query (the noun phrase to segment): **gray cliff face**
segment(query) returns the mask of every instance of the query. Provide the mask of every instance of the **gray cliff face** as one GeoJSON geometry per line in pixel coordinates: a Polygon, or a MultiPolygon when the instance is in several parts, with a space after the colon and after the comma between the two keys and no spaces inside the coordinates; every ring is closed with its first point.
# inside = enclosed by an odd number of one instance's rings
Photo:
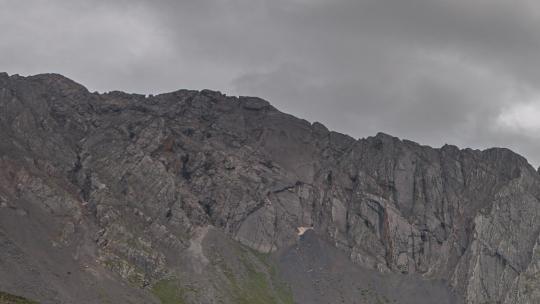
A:
{"type": "MultiPolygon", "coordinates": [[[[298,231],[306,229],[333,245],[359,269],[368,268],[384,276],[393,276],[431,282],[446,282],[459,303],[540,303],[540,176],[522,157],[506,149],[470,150],[446,145],[439,150],[383,134],[358,140],[280,112],[262,99],[250,97],[227,97],[217,92],[183,90],[149,97],[119,92],[96,94],[62,76],[51,74],[27,77],[0,75],[0,289],[33,297],[45,303],[95,303],[97,289],[111,302],[159,303],[163,289],[172,283],[185,303],[249,303],[250,297],[265,298],[249,292],[264,290],[269,300],[261,303],[293,303],[272,270],[274,261],[283,261],[299,240],[298,231]],[[240,283],[256,281],[252,276],[256,274],[265,288],[240,283]]],[[[293,296],[298,303],[303,291],[293,284],[293,296]]]]}

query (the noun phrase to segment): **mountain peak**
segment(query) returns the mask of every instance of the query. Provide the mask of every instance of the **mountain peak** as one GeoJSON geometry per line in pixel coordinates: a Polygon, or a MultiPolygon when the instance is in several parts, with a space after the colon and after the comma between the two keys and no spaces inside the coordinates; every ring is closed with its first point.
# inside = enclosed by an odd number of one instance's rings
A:
{"type": "Polygon", "coordinates": [[[539,303],[535,293],[540,280],[535,276],[540,257],[536,246],[540,229],[540,176],[521,157],[506,149],[470,150],[450,146],[434,149],[384,134],[358,140],[276,110],[268,101],[254,97],[228,97],[218,92],[184,90],[148,97],[118,92],[91,94],[82,86],[58,74],[43,74],[26,77],[0,75],[0,220],[0,275],[0,290],[48,303],[156,303],[170,301],[192,304],[211,303],[366,303],[396,299],[401,303],[539,303]],[[299,237],[299,227],[311,229],[299,237]]]}

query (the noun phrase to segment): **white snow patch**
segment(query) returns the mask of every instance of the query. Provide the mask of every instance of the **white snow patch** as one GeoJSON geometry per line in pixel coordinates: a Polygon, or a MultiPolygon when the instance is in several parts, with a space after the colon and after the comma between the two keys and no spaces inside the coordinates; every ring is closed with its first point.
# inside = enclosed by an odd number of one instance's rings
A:
{"type": "Polygon", "coordinates": [[[297,232],[298,236],[302,236],[306,231],[314,229],[312,228],[314,227],[306,226],[299,226],[301,227],[297,227],[297,232]]]}

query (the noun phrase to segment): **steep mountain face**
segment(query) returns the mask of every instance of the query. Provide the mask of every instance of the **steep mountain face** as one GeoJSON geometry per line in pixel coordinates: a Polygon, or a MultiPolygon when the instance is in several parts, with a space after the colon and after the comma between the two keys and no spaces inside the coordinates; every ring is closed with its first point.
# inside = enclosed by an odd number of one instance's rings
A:
{"type": "Polygon", "coordinates": [[[57,74],[24,77],[4,74],[0,74],[0,290],[33,298],[43,303],[277,303],[432,303],[433,298],[450,303],[540,303],[540,176],[524,158],[506,149],[462,150],[450,145],[435,149],[383,134],[358,140],[283,113],[261,99],[250,97],[227,97],[218,92],[182,90],[150,97],[119,92],[90,93],[82,86],[57,74]],[[313,297],[314,292],[326,295],[313,297]]]}

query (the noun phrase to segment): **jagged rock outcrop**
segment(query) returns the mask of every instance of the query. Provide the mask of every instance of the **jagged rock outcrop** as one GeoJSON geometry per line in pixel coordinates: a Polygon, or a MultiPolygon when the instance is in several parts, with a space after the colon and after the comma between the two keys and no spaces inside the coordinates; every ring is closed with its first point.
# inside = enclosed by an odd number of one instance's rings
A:
{"type": "Polygon", "coordinates": [[[256,273],[263,273],[264,289],[276,303],[287,303],[287,295],[277,296],[278,286],[265,262],[258,261],[256,251],[276,256],[298,242],[298,227],[311,227],[315,234],[330,241],[355,264],[384,273],[397,273],[445,281],[465,303],[537,303],[540,298],[540,175],[522,157],[506,149],[470,150],[447,145],[438,150],[384,134],[358,140],[280,112],[262,99],[250,97],[228,97],[218,92],[182,90],[150,97],[119,92],[89,93],[84,87],[59,75],[49,74],[25,77],[0,74],[0,239],[3,250],[0,256],[0,287],[53,302],[68,302],[86,297],[72,292],[77,288],[63,286],[65,273],[80,276],[75,282],[90,282],[107,291],[103,276],[120,287],[107,297],[123,303],[128,295],[133,303],[159,301],[144,291],[178,282],[188,303],[238,302],[248,288],[238,283],[256,273]],[[66,260],[64,274],[50,277],[54,259],[66,260]],[[211,252],[246,252],[244,260],[212,256],[211,252]],[[16,283],[17,277],[7,277],[8,270],[25,279],[35,272],[35,282],[16,283]],[[24,269],[17,265],[30,265],[36,251],[52,250],[38,258],[38,265],[24,269]],[[191,285],[208,284],[203,296],[191,285]],[[212,251],[208,237],[223,245],[212,251]],[[215,282],[225,282],[229,288],[217,288],[215,282]]]}

